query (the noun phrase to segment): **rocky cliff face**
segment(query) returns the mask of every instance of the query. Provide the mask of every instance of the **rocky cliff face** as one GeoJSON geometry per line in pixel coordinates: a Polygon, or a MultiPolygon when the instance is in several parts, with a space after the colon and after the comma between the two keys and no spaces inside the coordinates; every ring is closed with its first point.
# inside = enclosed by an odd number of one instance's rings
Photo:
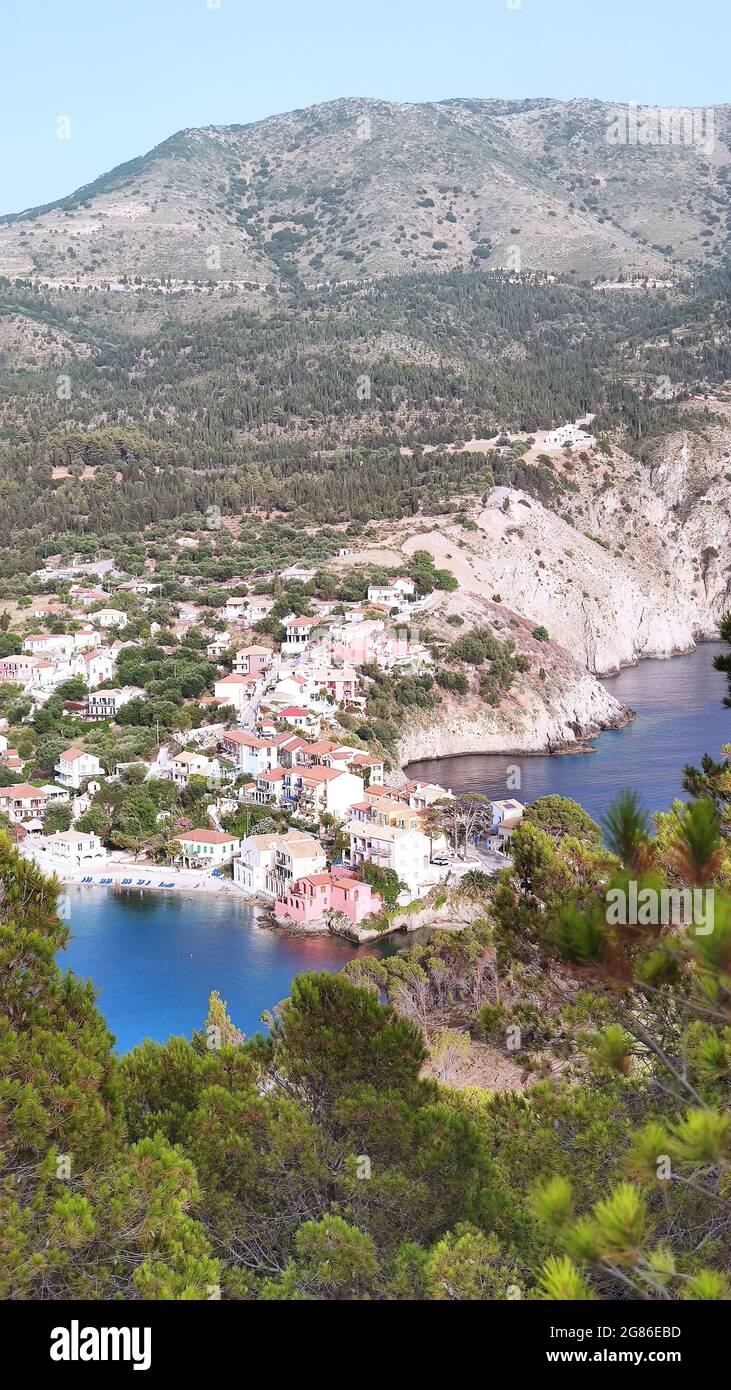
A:
{"type": "Polygon", "coordinates": [[[401,764],[426,758],[446,757],[466,753],[514,753],[560,751],[610,728],[620,728],[632,715],[591,675],[578,673],[558,687],[553,685],[542,695],[532,689],[513,699],[509,696],[498,709],[445,702],[437,718],[411,724],[398,745],[401,764]]]}
{"type": "MultiPolygon", "coordinates": [[[[550,636],[590,673],[609,674],[644,657],[665,657],[691,650],[697,641],[716,636],[720,616],[731,604],[731,406],[716,400],[709,407],[722,418],[700,432],[690,429],[668,436],[650,463],[642,465],[614,447],[608,457],[595,448],[570,459],[554,456],[548,466],[572,487],[552,509],[515,488],[494,488],[485,506],[471,513],[477,530],[442,523],[403,535],[398,548],[404,556],[423,548],[456,574],[463,592],[499,596],[502,604],[548,629],[550,636]]],[[[526,455],[528,462],[538,462],[540,445],[526,455]]]]}
{"type": "Polygon", "coordinates": [[[624,722],[628,715],[594,677],[612,673],[645,657],[667,657],[691,650],[697,641],[716,637],[720,617],[731,605],[731,404],[718,400],[706,403],[718,420],[667,436],[649,463],[641,464],[613,446],[608,454],[594,447],[574,458],[540,456],[539,443],[526,457],[571,484],[552,508],[514,488],[494,487],[485,504],[467,504],[468,524],[423,519],[402,523],[397,537],[384,525],[378,538],[379,551],[363,551],[360,558],[387,564],[403,563],[417,550],[428,550],[438,566],[452,570],[459,582],[459,593],[435,599],[427,622],[459,613],[467,625],[487,620],[529,652],[533,675],[538,664],[545,668],[543,680],[525,679],[493,709],[479,702],[444,703],[437,718],[409,728],[400,745],[404,760],[469,752],[535,751],[558,748],[624,722]],[[536,627],[548,629],[549,643],[530,646],[536,627]]]}

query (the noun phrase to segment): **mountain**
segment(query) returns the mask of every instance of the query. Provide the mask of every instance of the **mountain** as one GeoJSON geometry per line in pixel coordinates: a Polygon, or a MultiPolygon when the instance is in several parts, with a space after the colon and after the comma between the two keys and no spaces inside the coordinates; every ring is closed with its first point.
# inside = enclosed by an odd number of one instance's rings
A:
{"type": "Polygon", "coordinates": [[[410,272],[476,268],[571,273],[585,279],[679,275],[718,264],[728,244],[729,106],[696,113],[695,125],[671,127],[665,143],[639,143],[640,139],[664,134],[651,112],[640,116],[638,143],[633,143],[632,117],[623,108],[593,100],[455,100],[406,105],[367,99],[342,99],[246,125],[186,130],[54,204],[5,217],[0,222],[0,276],[29,275],[54,284],[104,285],[128,278],[238,282],[249,294],[410,272]]]}
{"type": "MultiPolygon", "coordinates": [[[[696,131],[715,139],[680,144],[612,143],[617,109],[592,101],[446,101],[437,105],[341,100],[245,126],[185,131],[59,202],[0,220],[0,575],[29,571],[64,536],[63,550],[82,536],[94,547],[161,528],[195,529],[210,507],[231,518],[251,517],[257,547],[268,543],[263,517],[291,521],[286,546],[296,548],[302,529],[450,514],[494,488],[515,488],[561,518],[571,514],[584,470],[610,495],[609,447],[633,460],[613,522],[633,547],[631,467],[653,470],[669,436],[704,443],[716,427],[728,438],[731,318],[725,218],[729,107],[700,114],[696,131]],[[539,432],[591,413],[599,452],[568,469],[530,447],[539,432]]],[[[593,654],[604,617],[590,623],[584,661],[601,669],[593,654]]],[[[667,629],[698,630],[706,620],[684,611],[667,629]]]]}

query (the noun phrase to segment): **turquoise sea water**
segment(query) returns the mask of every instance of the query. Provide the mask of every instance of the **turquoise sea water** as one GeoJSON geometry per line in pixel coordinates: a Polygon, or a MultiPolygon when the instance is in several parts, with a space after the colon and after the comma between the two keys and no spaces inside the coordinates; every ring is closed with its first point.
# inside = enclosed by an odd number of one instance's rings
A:
{"type": "Polygon", "coordinates": [[[340,937],[290,937],[259,925],[259,912],[238,898],[91,889],[64,889],[70,896],[71,939],[58,964],[91,979],[99,992],[99,1005],[116,1037],[118,1051],[125,1051],[147,1037],[162,1041],[172,1034],[188,1035],[205,1021],[209,993],[215,987],[227,1001],[232,1019],[249,1037],[260,1028],[260,1014],[288,996],[292,978],[303,971],[336,970],[365,948],[356,948],[340,937]]]}
{"type": "MultiPolygon", "coordinates": [[[[81,888],[70,891],[72,938],[59,963],[92,980],[99,992],[99,1003],[123,1052],[147,1037],[162,1041],[172,1034],[188,1034],[204,1022],[209,992],[216,987],[227,1001],[233,1021],[249,1035],[258,1030],[260,1013],[287,996],[293,976],[305,970],[337,970],[358,950],[340,938],[290,938],[260,926],[256,910],[232,898],[113,892],[81,888]]],[[[665,808],[679,792],[682,764],[697,761],[705,750],[718,757],[722,743],[731,740],[731,712],[722,706],[726,678],[713,671],[712,657],[722,646],[707,643],[688,656],[666,661],[646,661],[606,682],[611,691],[637,711],[637,718],[625,729],[600,735],[593,754],[531,757],[475,756],[412,764],[409,773],[462,790],[479,790],[496,797],[514,794],[526,802],[553,791],[576,799],[595,817],[601,816],[621,788],[636,787],[649,811],[665,808]],[[506,768],[518,764],[523,782],[519,791],[506,791],[506,768]]],[[[379,949],[394,951],[399,943],[391,937],[379,949]]]]}

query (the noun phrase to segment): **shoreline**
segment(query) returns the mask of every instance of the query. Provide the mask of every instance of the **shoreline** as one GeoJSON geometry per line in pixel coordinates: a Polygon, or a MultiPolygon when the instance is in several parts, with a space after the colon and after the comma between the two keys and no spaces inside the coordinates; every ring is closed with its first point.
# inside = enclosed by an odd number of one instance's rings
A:
{"type": "MultiPolygon", "coordinates": [[[[410,767],[425,762],[440,762],[458,758],[482,756],[534,758],[594,754],[597,750],[595,743],[604,733],[615,732],[627,727],[637,716],[637,712],[628,705],[622,705],[623,716],[605,724],[593,734],[584,734],[575,739],[561,742],[552,746],[549,740],[545,747],[528,749],[512,746],[486,749],[482,747],[464,749],[459,752],[439,753],[430,752],[407,760],[400,769],[406,775],[410,767]]],[[[705,635],[694,638],[691,646],[668,653],[643,653],[607,672],[589,672],[599,684],[611,682],[625,671],[635,669],[645,662],[668,661],[690,656],[700,647],[718,642],[718,636],[705,635]]]]}
{"type": "Polygon", "coordinates": [[[665,660],[670,661],[678,657],[691,655],[701,645],[718,643],[721,639],[717,628],[714,633],[695,636],[691,639],[691,645],[668,652],[655,653],[645,652],[636,655],[633,660],[619,663],[617,667],[603,672],[595,671],[591,673],[600,681],[610,680],[619,675],[624,671],[635,668],[645,661],[665,660]]]}
{"type": "Polygon", "coordinates": [[[32,847],[20,851],[45,874],[56,879],[60,887],[97,888],[119,892],[147,892],[160,893],[173,892],[194,897],[210,895],[229,897],[251,906],[262,907],[261,901],[238,888],[228,876],[214,877],[210,871],[189,869],[177,870],[145,864],[143,860],[136,863],[116,861],[103,867],[91,864],[72,868],[56,862],[52,855],[32,853],[32,847]]]}
{"type": "Polygon", "coordinates": [[[606,733],[620,731],[633,722],[638,713],[629,706],[622,705],[624,716],[606,724],[595,733],[581,736],[573,740],[561,742],[553,747],[549,741],[545,747],[527,749],[513,746],[496,749],[476,748],[466,749],[459,752],[437,753],[431,752],[422,756],[410,758],[403,766],[402,773],[407,774],[409,768],[420,763],[448,761],[459,758],[480,756],[491,757],[537,758],[576,755],[589,755],[597,752],[594,743],[606,733]]]}
{"type": "MultiPolygon", "coordinates": [[[[333,931],[326,926],[303,931],[300,923],[289,930],[271,916],[271,903],[238,887],[228,875],[214,876],[210,870],[175,869],[117,858],[103,865],[93,863],[73,867],[58,861],[30,839],[21,848],[21,854],[35,864],[48,876],[54,876],[60,887],[101,888],[117,892],[173,893],[191,898],[212,895],[235,900],[262,913],[266,927],[279,934],[293,937],[337,935],[354,940],[347,932],[333,931]]],[[[506,747],[498,750],[481,747],[445,753],[430,752],[410,759],[386,777],[387,785],[397,778],[406,782],[411,768],[425,762],[440,762],[476,757],[558,758],[596,753],[602,734],[625,729],[638,715],[630,705],[621,705],[622,717],[607,723],[594,734],[580,736],[572,741],[537,749],[506,747]]],[[[698,638],[691,651],[661,657],[643,656],[623,669],[635,668],[646,661],[667,660],[690,656],[700,647],[713,644],[713,638],[698,638]]],[[[608,680],[616,678],[622,672],[615,672],[608,680]]],[[[390,933],[374,933],[375,937],[390,933]]]]}

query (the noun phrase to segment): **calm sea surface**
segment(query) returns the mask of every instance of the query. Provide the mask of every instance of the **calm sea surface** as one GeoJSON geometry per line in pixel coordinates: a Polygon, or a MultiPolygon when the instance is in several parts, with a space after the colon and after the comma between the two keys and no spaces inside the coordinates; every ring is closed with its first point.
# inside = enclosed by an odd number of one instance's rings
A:
{"type": "Polygon", "coordinates": [[[719,759],[722,744],[731,741],[731,711],[721,703],[726,692],[726,676],[713,669],[713,656],[727,650],[721,643],[705,643],[690,654],[666,660],[646,660],[603,682],[613,695],[636,712],[636,718],[623,729],[601,734],[593,743],[591,754],[533,755],[468,755],[438,760],[424,760],[408,765],[409,777],[435,781],[459,791],[481,792],[498,799],[512,795],[527,803],[549,793],[575,798],[595,819],[603,814],[619,792],[628,787],[637,790],[648,812],[666,809],[674,798],[683,795],[680,783],[684,764],[697,764],[704,751],[719,759]],[[520,768],[520,790],[507,789],[508,768],[520,768]]]}
{"type": "MultiPolygon", "coordinates": [[[[148,1037],[161,1042],[173,1034],[188,1035],[205,1021],[209,993],[216,988],[227,1002],[231,1018],[250,1037],[260,1028],[260,1014],[288,996],[293,977],[304,971],[338,970],[355,955],[367,952],[338,937],[288,937],[259,925],[257,910],[235,898],[89,889],[69,888],[71,940],[66,950],[59,954],[59,964],[92,981],[98,991],[98,1002],[117,1041],[117,1050],[123,1052],[148,1037]]],[[[394,951],[394,938],[388,938],[380,949],[394,951]]]]}
{"type": "MultiPolygon", "coordinates": [[[[205,1021],[209,991],[216,988],[227,1001],[233,1021],[250,1036],[258,1029],[260,1013],[288,995],[293,976],[305,970],[336,970],[365,948],[356,948],[339,938],[289,938],[259,926],[256,910],[230,898],[112,892],[71,888],[71,941],[58,963],[93,981],[99,993],[99,1003],[117,1040],[118,1051],[125,1051],[147,1037],[162,1041],[172,1034],[187,1035],[205,1021]]],[[[574,797],[596,818],[604,812],[619,790],[636,787],[649,811],[666,808],[680,792],[680,775],[684,762],[696,763],[705,750],[717,758],[722,744],[731,740],[731,710],[724,709],[725,677],[713,670],[712,657],[724,647],[705,643],[690,655],[666,661],[646,661],[606,681],[608,689],[637,712],[637,718],[623,730],[600,735],[593,754],[519,757],[475,755],[411,764],[409,773],[460,790],[480,791],[496,797],[514,794],[528,802],[551,792],[574,797]],[[506,789],[507,767],[521,768],[521,789],[512,793],[506,789]]],[[[399,947],[392,937],[380,949],[391,952],[399,947]]]]}

